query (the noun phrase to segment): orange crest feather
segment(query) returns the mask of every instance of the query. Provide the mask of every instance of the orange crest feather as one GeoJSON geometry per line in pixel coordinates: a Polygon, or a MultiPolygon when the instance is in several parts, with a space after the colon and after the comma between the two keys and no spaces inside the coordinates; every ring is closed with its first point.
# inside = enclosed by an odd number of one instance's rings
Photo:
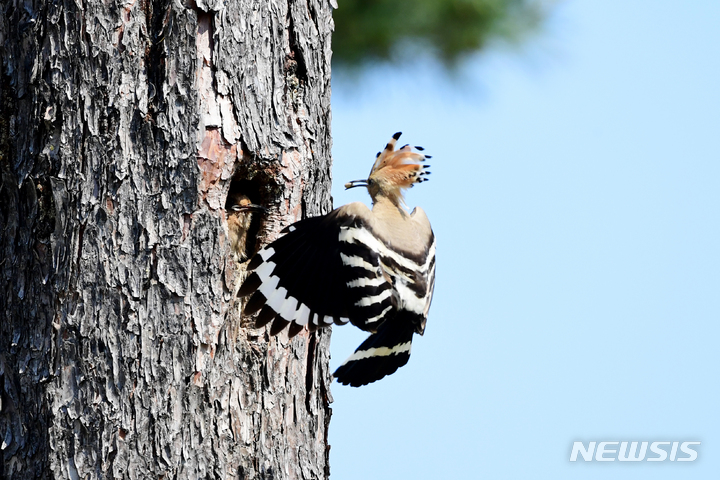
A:
{"type": "MultiPolygon", "coordinates": [[[[406,145],[395,152],[396,143],[400,136],[398,131],[388,143],[383,151],[379,153],[368,178],[376,177],[382,177],[395,187],[403,189],[411,187],[416,183],[427,181],[426,177],[430,172],[426,170],[429,166],[422,163],[425,159],[430,157],[418,152],[414,151],[410,145],[406,145]]],[[[418,150],[423,150],[422,147],[414,147],[418,150]]]]}

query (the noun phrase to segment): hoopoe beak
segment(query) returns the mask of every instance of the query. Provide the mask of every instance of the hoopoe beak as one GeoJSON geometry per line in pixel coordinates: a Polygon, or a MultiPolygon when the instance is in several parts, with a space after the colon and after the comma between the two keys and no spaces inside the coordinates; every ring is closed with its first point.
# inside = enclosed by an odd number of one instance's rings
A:
{"type": "Polygon", "coordinates": [[[250,212],[267,213],[268,211],[266,208],[260,205],[255,204],[237,205],[238,204],[231,206],[231,210],[235,212],[250,212]]]}
{"type": "Polygon", "coordinates": [[[369,182],[365,179],[361,179],[363,180],[357,180],[351,181],[345,184],[346,191],[348,189],[349,189],[357,187],[367,187],[369,182]]]}

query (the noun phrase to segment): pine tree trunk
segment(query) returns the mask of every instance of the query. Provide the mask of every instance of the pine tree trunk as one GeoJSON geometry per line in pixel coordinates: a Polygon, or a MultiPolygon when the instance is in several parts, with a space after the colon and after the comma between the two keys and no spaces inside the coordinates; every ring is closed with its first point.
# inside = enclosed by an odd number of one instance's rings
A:
{"type": "Polygon", "coordinates": [[[330,413],[328,331],[270,338],[264,329],[253,330],[239,314],[239,301],[233,294],[242,278],[243,266],[229,249],[224,200],[230,189],[240,189],[271,210],[257,229],[258,243],[274,238],[281,227],[302,217],[325,213],[330,207],[330,64],[331,4],[317,0],[136,0],[115,3],[102,0],[7,0],[0,11],[0,49],[3,61],[0,88],[0,447],[0,478],[244,478],[313,479],[329,477],[327,434],[330,413]]]}

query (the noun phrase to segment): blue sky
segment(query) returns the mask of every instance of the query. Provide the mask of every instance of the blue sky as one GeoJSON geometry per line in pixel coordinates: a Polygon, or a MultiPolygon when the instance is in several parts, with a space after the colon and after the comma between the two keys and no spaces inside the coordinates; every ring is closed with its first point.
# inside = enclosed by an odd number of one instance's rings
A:
{"type": "MultiPolygon", "coordinates": [[[[334,206],[370,198],[360,188],[343,192],[343,182],[367,176],[374,156],[396,130],[404,132],[401,141],[422,146],[433,156],[431,181],[409,191],[408,206],[421,205],[429,215],[438,241],[436,290],[425,335],[415,339],[410,363],[382,381],[357,389],[334,384],[330,433],[332,478],[337,480],[471,478],[714,479],[720,470],[720,160],[720,2],[618,1],[567,1],[555,9],[544,30],[519,51],[500,49],[469,62],[456,79],[449,79],[432,63],[372,68],[355,82],[336,77],[333,84],[334,206]],[[592,441],[701,441],[696,462],[620,463],[568,462],[573,440],[592,441]]],[[[337,367],[366,336],[357,329],[346,327],[333,330],[331,369],[337,367]]]]}

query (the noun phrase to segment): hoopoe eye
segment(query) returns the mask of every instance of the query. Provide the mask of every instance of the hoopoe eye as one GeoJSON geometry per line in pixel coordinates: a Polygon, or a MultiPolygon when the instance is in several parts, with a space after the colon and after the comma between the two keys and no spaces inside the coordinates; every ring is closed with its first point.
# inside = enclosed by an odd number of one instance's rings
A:
{"type": "Polygon", "coordinates": [[[376,183],[377,182],[373,179],[368,179],[368,186],[374,186],[376,183]]]}

